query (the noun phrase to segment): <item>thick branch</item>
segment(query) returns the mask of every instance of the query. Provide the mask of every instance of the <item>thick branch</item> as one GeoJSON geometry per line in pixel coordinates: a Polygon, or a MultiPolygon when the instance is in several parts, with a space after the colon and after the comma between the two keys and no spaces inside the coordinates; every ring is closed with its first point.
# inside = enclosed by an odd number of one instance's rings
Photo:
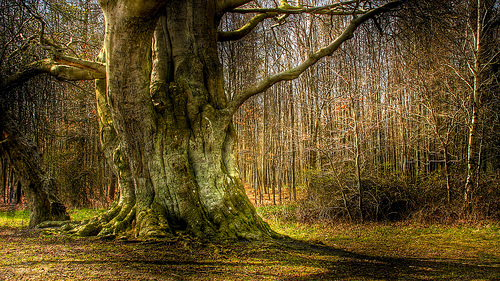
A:
{"type": "Polygon", "coordinates": [[[234,98],[231,102],[228,108],[229,112],[231,115],[249,98],[265,91],[276,83],[286,80],[292,80],[297,78],[303,72],[322,58],[333,54],[343,43],[353,37],[354,32],[362,23],[375,16],[390,10],[402,4],[404,1],[393,1],[370,11],[352,20],[351,22],[341,35],[334,40],[331,44],[310,55],[307,59],[297,66],[288,70],[266,77],[262,80],[235,94],[234,98]]]}
{"type": "Polygon", "coordinates": [[[47,73],[55,77],[60,80],[72,81],[79,80],[92,80],[106,77],[105,65],[100,63],[83,60],[65,56],[61,56],[55,60],[51,59],[45,59],[37,61],[27,65],[21,70],[15,74],[1,81],[0,88],[2,91],[6,91],[16,87],[36,76],[43,73],[47,73]]]}
{"type": "Polygon", "coordinates": [[[352,14],[352,11],[340,10],[336,10],[339,8],[357,3],[357,0],[352,0],[350,1],[340,2],[328,5],[313,7],[303,7],[285,6],[281,6],[274,8],[253,8],[233,9],[231,12],[246,14],[247,13],[269,13],[271,12],[283,14],[337,14],[352,14]]]}
{"type": "MultiPolygon", "coordinates": [[[[79,68],[83,70],[86,70],[94,72],[97,74],[101,74],[105,76],[106,70],[106,65],[102,63],[92,61],[84,60],[72,57],[59,54],[56,58],[55,61],[59,64],[64,64],[70,66],[79,68]]],[[[97,77],[99,78],[95,78],[93,79],[104,78],[102,77],[97,77]]],[[[75,80],[83,80],[81,79],[72,79],[75,80]]]]}
{"type": "Polygon", "coordinates": [[[272,12],[269,12],[265,13],[259,14],[255,16],[246,24],[242,27],[236,30],[232,31],[223,32],[219,31],[218,34],[218,41],[222,42],[227,41],[238,40],[242,38],[248,34],[261,22],[265,19],[279,15],[277,14],[279,13],[272,12]]]}
{"type": "Polygon", "coordinates": [[[343,9],[346,7],[356,3],[356,1],[349,1],[336,3],[329,5],[305,8],[301,7],[290,6],[287,2],[282,0],[280,6],[276,8],[260,8],[238,9],[233,10],[230,12],[244,13],[260,13],[255,16],[245,25],[238,30],[225,32],[218,32],[218,41],[222,42],[226,41],[239,40],[248,34],[261,22],[266,18],[275,17],[279,15],[300,14],[304,13],[309,14],[345,15],[360,14],[366,12],[355,8],[351,9],[343,9]]]}

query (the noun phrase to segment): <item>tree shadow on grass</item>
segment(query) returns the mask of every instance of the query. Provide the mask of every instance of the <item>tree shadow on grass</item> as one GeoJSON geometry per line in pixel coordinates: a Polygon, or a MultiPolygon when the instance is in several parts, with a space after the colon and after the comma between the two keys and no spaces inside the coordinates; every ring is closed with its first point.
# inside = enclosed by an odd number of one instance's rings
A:
{"type": "Polygon", "coordinates": [[[162,241],[154,243],[115,241],[106,241],[85,238],[79,239],[70,239],[66,236],[40,237],[36,240],[31,233],[28,239],[18,236],[1,236],[0,240],[10,249],[9,255],[16,254],[11,250],[18,246],[21,253],[18,257],[7,258],[0,266],[0,271],[15,279],[22,272],[22,277],[51,279],[62,276],[82,280],[470,280],[474,279],[487,280],[500,280],[500,261],[495,258],[486,259],[482,262],[469,259],[439,259],[412,257],[400,257],[362,254],[324,245],[320,245],[288,239],[270,242],[260,242],[236,241],[217,243],[195,240],[172,242],[162,241]]]}
{"type": "Polygon", "coordinates": [[[241,242],[218,244],[206,244],[200,243],[186,246],[157,244],[151,245],[139,245],[135,247],[136,251],[126,260],[130,267],[139,272],[148,272],[158,277],[171,275],[181,277],[188,280],[350,280],[470,280],[474,279],[489,280],[500,280],[500,264],[497,260],[485,262],[480,262],[472,260],[450,259],[436,259],[412,257],[390,257],[356,253],[324,245],[317,245],[295,240],[277,243],[241,242]]]}
{"type": "Polygon", "coordinates": [[[294,241],[289,244],[298,251],[308,251],[318,253],[320,258],[307,261],[322,267],[324,272],[302,276],[283,278],[280,280],[345,280],[349,279],[376,280],[474,280],[478,279],[483,280],[500,280],[500,261],[496,260],[494,261],[482,262],[472,260],[458,259],[439,259],[412,257],[393,257],[362,254],[352,252],[323,245],[315,245],[300,241],[294,241]]]}

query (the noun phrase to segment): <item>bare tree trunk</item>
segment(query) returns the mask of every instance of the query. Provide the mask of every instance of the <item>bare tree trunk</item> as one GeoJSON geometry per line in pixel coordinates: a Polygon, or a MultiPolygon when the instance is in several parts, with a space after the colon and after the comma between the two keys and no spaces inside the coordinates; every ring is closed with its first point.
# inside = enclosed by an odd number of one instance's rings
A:
{"type": "Polygon", "coordinates": [[[295,202],[297,201],[296,180],[296,145],[295,136],[295,116],[294,103],[293,96],[292,94],[291,109],[291,136],[292,136],[290,140],[291,144],[292,156],[291,154],[292,160],[291,158],[292,164],[291,171],[292,175],[291,186],[292,195],[291,196],[295,202]]]}
{"type": "Polygon", "coordinates": [[[351,95],[350,100],[350,105],[354,126],[354,139],[355,175],[358,197],[358,208],[360,213],[359,217],[362,223],[364,220],[363,207],[363,191],[361,179],[361,147],[360,143],[359,120],[359,109],[357,103],[351,95]]]}
{"type": "Polygon", "coordinates": [[[445,168],[446,179],[447,197],[447,203],[450,204],[451,202],[451,181],[450,166],[450,162],[448,148],[448,144],[446,143],[447,144],[443,144],[443,150],[444,158],[445,164],[444,162],[445,168]]]}
{"type": "Polygon", "coordinates": [[[466,209],[471,205],[479,170],[479,144],[478,139],[479,135],[478,130],[480,119],[481,98],[482,92],[482,69],[483,65],[482,61],[483,51],[483,17],[484,13],[482,0],[477,0],[476,9],[477,17],[474,19],[476,24],[474,33],[474,66],[472,70],[473,78],[473,88],[470,97],[470,104],[472,113],[472,117],[469,126],[469,131],[467,151],[467,179],[465,187],[464,198],[466,209]]]}
{"type": "Polygon", "coordinates": [[[60,201],[57,195],[57,187],[55,181],[46,175],[42,167],[42,162],[41,157],[36,146],[25,139],[18,129],[13,119],[0,106],[0,131],[2,134],[0,137],[0,152],[8,157],[10,163],[15,169],[16,175],[24,189],[24,193],[26,197],[30,211],[30,216],[29,227],[33,228],[42,222],[46,221],[61,220],[69,220],[69,216],[64,205],[60,201]]]}

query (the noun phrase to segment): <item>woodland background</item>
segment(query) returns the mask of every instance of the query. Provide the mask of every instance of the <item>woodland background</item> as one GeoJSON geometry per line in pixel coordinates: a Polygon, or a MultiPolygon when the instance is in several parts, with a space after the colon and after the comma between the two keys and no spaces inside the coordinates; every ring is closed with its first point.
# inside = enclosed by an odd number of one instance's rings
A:
{"type": "MultiPolygon", "coordinates": [[[[459,220],[500,219],[500,115],[499,86],[500,46],[499,37],[500,9],[498,1],[438,0],[434,1],[416,1],[403,9],[362,25],[351,40],[332,56],[322,60],[295,80],[272,87],[266,94],[252,98],[242,106],[234,119],[239,135],[239,154],[240,172],[254,205],[284,205],[280,215],[301,221],[377,221],[410,219],[429,222],[453,222],[459,220]],[[467,178],[472,172],[474,181],[471,190],[466,191],[467,178]],[[485,24],[478,30],[478,17],[485,24]]],[[[105,208],[115,199],[117,187],[116,178],[108,167],[100,148],[93,82],[63,83],[43,74],[10,91],[2,93],[1,102],[15,118],[24,135],[35,143],[42,153],[45,168],[58,182],[61,200],[70,208],[105,208]]],[[[2,78],[12,75],[25,65],[48,55],[36,43],[42,24],[34,15],[41,15],[45,24],[45,36],[72,49],[77,57],[94,60],[100,50],[104,31],[101,10],[95,0],[0,0],[0,74],[2,78]]],[[[241,41],[220,43],[220,60],[224,65],[227,96],[267,75],[288,69],[337,36],[349,22],[349,18],[290,15],[284,22],[267,21],[241,41]]],[[[22,189],[8,159],[0,158],[0,203],[14,205],[22,202],[22,189]]],[[[221,30],[232,30],[245,24],[252,15],[233,15],[222,19],[221,30]]],[[[273,1],[254,1],[252,5],[275,6],[273,1]]],[[[320,0],[307,0],[300,3],[313,6],[325,2],[320,0]]]]}

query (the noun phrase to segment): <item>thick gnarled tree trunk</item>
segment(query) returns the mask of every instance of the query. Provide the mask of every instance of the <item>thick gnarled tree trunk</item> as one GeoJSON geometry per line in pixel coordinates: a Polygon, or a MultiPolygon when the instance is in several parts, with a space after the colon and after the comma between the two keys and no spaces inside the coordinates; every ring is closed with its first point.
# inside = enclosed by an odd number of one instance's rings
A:
{"type": "Polygon", "coordinates": [[[232,124],[231,113],[225,110],[227,103],[223,88],[222,69],[217,56],[217,18],[215,5],[212,1],[173,1],[163,6],[150,2],[150,6],[128,6],[110,2],[101,3],[106,19],[105,51],[107,80],[96,82],[102,141],[105,153],[118,174],[120,186],[120,197],[110,211],[79,229],[80,234],[116,235],[125,229],[133,227],[139,237],[153,237],[174,235],[183,232],[200,237],[235,237],[252,238],[276,236],[256,213],[254,208],[246,196],[240,179],[235,161],[236,135],[232,124]]]}

